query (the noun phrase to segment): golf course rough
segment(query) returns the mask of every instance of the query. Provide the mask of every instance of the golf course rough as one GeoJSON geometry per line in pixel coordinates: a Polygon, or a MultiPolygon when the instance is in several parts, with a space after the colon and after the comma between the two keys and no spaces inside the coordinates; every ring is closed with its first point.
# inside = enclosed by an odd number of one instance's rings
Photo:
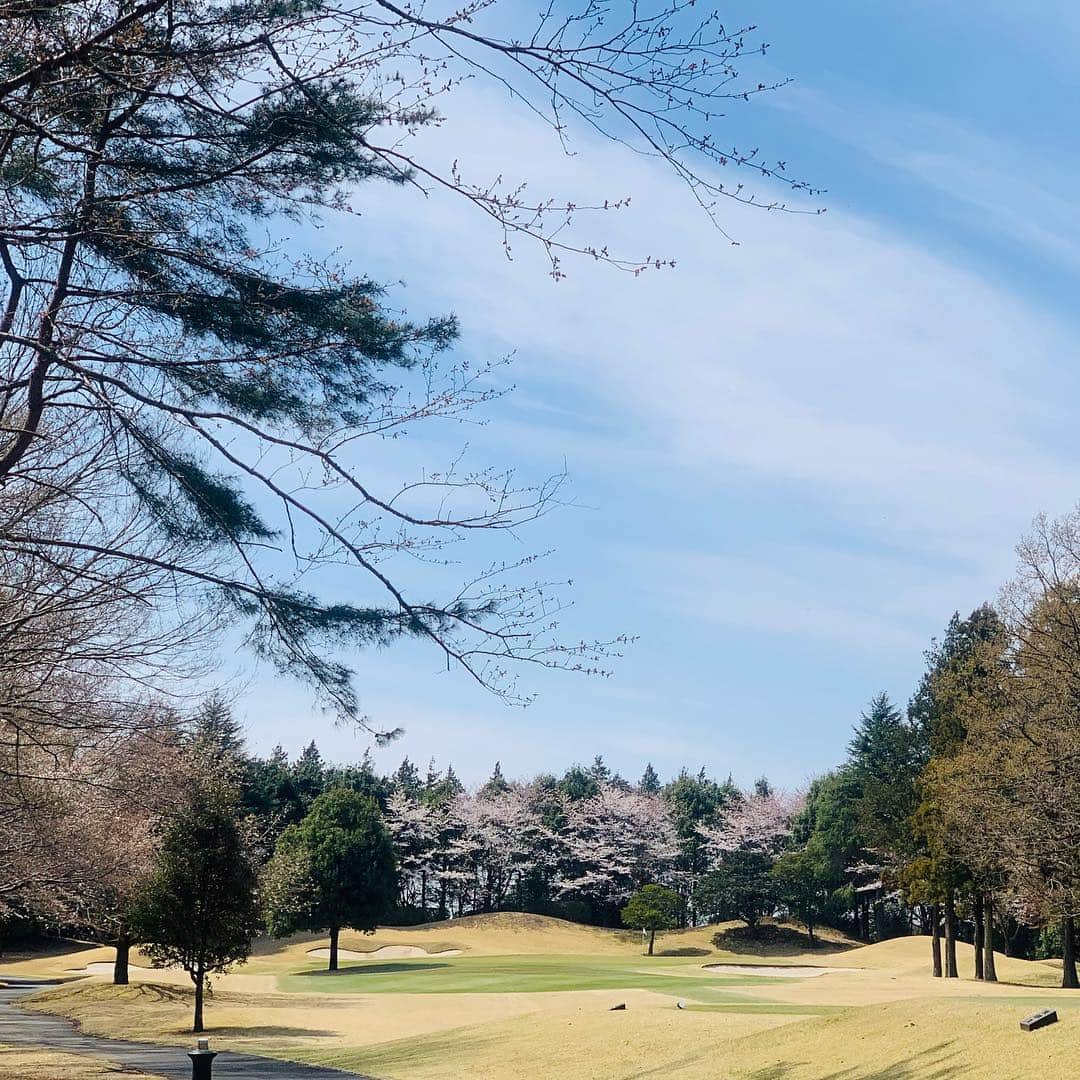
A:
{"type": "MultiPolygon", "coordinates": [[[[804,1080],[966,1077],[975,1080],[1071,1076],[1079,1011],[1069,992],[1056,989],[1061,970],[1052,963],[999,959],[999,985],[972,982],[972,951],[960,946],[960,980],[932,980],[928,974],[929,943],[915,936],[857,948],[839,939],[819,949],[722,952],[711,945],[715,927],[673,932],[658,937],[656,957],[643,957],[636,936],[530,916],[474,916],[418,928],[381,929],[373,936],[342,934],[342,947],[359,954],[334,975],[310,952],[327,944],[315,935],[260,944],[250,963],[217,981],[207,1012],[208,1034],[224,1047],[359,1071],[391,1080],[449,1080],[465,1074],[485,1080],[568,1075],[593,1080],[650,1076],[804,1080]],[[1060,1010],[1061,1024],[1030,1034],[1019,1031],[1018,1019],[1046,1006],[1060,1010]],[[809,977],[799,967],[837,969],[809,977]],[[776,968],[793,968],[791,977],[777,977],[776,968]],[[400,955],[405,948],[425,950],[422,955],[400,955]]],[[[181,971],[138,971],[130,987],[112,987],[103,976],[83,978],[40,996],[32,1006],[73,1016],[88,1031],[186,1045],[190,1042],[190,985],[181,971]]],[[[109,959],[108,949],[88,949],[28,963],[68,971],[109,959]]]]}

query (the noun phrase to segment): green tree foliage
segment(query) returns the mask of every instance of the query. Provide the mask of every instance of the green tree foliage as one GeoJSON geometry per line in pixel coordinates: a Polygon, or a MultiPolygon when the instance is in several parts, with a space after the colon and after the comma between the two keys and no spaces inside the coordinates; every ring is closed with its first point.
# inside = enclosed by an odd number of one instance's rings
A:
{"type": "Polygon", "coordinates": [[[828,854],[818,842],[811,842],[806,847],[781,853],[771,871],[778,900],[806,926],[811,946],[815,945],[814,930],[835,908],[835,874],[828,854]]]}
{"type": "Polygon", "coordinates": [[[859,793],[856,800],[857,834],[863,846],[897,866],[911,855],[914,844],[911,829],[911,818],[918,804],[918,779],[927,758],[926,747],[919,727],[911,723],[894,707],[884,692],[873,699],[861,717],[849,746],[847,769],[859,793]]]}
{"type": "MultiPolygon", "coordinates": [[[[700,826],[715,823],[718,814],[739,799],[739,793],[730,776],[724,784],[719,784],[707,776],[704,767],[694,776],[684,767],[676,777],[664,787],[663,792],[672,813],[679,838],[681,850],[679,868],[690,882],[695,882],[707,868],[707,859],[704,842],[698,830],[700,826]]],[[[704,910],[698,909],[698,914],[705,914],[704,910]]],[[[696,906],[696,898],[691,901],[696,906]]]]}
{"type": "Polygon", "coordinates": [[[701,879],[693,895],[693,903],[696,910],[711,923],[736,918],[743,920],[751,930],[756,927],[761,918],[772,913],[777,905],[778,895],[776,884],[771,875],[773,860],[768,854],[757,850],[741,849],[726,853],[717,868],[706,873],[701,879]]]}
{"type": "Polygon", "coordinates": [[[454,770],[452,764],[448,764],[445,774],[440,775],[430,769],[420,799],[428,806],[434,808],[444,808],[457,795],[464,791],[464,787],[454,770]]]}
{"type": "Polygon", "coordinates": [[[224,697],[219,694],[213,694],[205,700],[196,712],[192,720],[192,738],[199,757],[208,757],[219,762],[230,761],[240,765],[245,759],[245,741],[242,724],[236,719],[230,706],[224,697]]]}
{"type": "Polygon", "coordinates": [[[679,926],[684,910],[684,901],[675,890],[656,884],[647,884],[632,896],[620,912],[623,924],[630,928],[649,932],[648,955],[653,956],[655,936],[658,930],[674,929],[679,926]]]}
{"type": "Polygon", "coordinates": [[[503,774],[500,761],[496,761],[491,775],[482,787],[481,794],[485,798],[495,798],[510,790],[510,785],[503,774]]]}
{"type": "Polygon", "coordinates": [[[658,775],[651,762],[648,762],[638,785],[638,790],[645,794],[656,794],[660,792],[662,786],[658,775]]]}
{"type": "Polygon", "coordinates": [[[284,830],[265,876],[267,927],[274,936],[284,936],[300,930],[330,929],[330,970],[338,970],[338,932],[346,926],[369,934],[393,907],[398,895],[393,847],[376,801],[344,788],[336,788],[317,798],[303,821],[284,830]]]}
{"type": "Polygon", "coordinates": [[[215,778],[199,778],[192,784],[188,801],[167,824],[156,866],[134,898],[129,916],[133,935],[156,965],[180,967],[190,975],[195,991],[193,1031],[203,1031],[203,999],[209,976],[246,959],[260,924],[256,892],[258,874],[249,840],[242,827],[235,791],[215,778]]]}
{"type": "MultiPolygon", "coordinates": [[[[927,905],[931,925],[934,974],[940,972],[939,924],[943,910],[946,951],[944,973],[951,978],[959,975],[956,960],[956,908],[959,897],[967,892],[978,909],[984,906],[983,898],[992,877],[984,859],[981,866],[963,853],[966,846],[963,835],[947,824],[950,817],[946,804],[955,799],[939,781],[969,742],[970,703],[984,700],[994,684],[1005,633],[1002,621],[990,605],[982,605],[963,620],[954,612],[943,639],[927,651],[927,669],[908,709],[923,750],[922,770],[914,787],[915,803],[910,816],[911,845],[908,860],[899,867],[898,879],[909,902],[927,905]]],[[[976,969],[982,970],[982,949],[976,952],[976,969]]]]}
{"type": "Polygon", "coordinates": [[[402,760],[390,779],[392,790],[403,794],[410,798],[418,797],[422,789],[422,782],[418,767],[407,755],[402,760]]]}
{"type": "Polygon", "coordinates": [[[304,749],[292,767],[292,785],[303,814],[307,813],[314,802],[327,788],[327,768],[314,739],[304,749]]]}
{"type": "Polygon", "coordinates": [[[600,786],[591,770],[579,764],[575,764],[568,768],[558,783],[558,790],[571,801],[582,801],[596,796],[600,790],[600,786]]]}
{"type": "Polygon", "coordinates": [[[814,780],[808,792],[804,809],[795,822],[794,837],[796,845],[811,849],[828,881],[831,896],[836,907],[850,907],[853,901],[853,886],[851,869],[863,859],[864,853],[860,845],[858,805],[862,795],[861,787],[850,769],[840,767],[814,780]]]}

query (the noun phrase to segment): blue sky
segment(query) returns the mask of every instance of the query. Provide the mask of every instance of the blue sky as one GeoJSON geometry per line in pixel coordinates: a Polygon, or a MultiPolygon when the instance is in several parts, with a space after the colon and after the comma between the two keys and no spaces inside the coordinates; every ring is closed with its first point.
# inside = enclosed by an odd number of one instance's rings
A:
{"type": "MultiPolygon", "coordinates": [[[[1062,513],[1080,497],[1076,420],[1080,226],[1075,210],[1078,13],[1070,3],[911,3],[759,4],[752,15],[772,45],[768,65],[796,82],[733,113],[730,130],[828,190],[825,216],[796,216],[730,208],[723,223],[740,245],[727,244],[663,167],[577,132],[574,157],[502,96],[472,85],[445,101],[446,124],[424,138],[430,157],[467,162],[477,176],[520,175],[540,194],[633,198],[631,209],[582,229],[630,252],[673,255],[677,269],[635,278],[585,261],[567,264],[568,281],[550,281],[540,254],[519,241],[508,263],[493,229],[462,201],[370,186],[358,195],[361,217],[332,222],[314,240],[393,286],[392,299],[416,315],[455,311],[464,326],[459,352],[478,362],[514,352],[514,393],[488,410],[486,427],[435,426],[359,469],[404,478],[468,446],[469,461],[515,464],[525,478],[568,468],[575,503],[501,545],[500,555],[552,549],[547,574],[575,581],[568,636],[638,635],[610,680],[524,673],[539,699],[526,710],[510,709],[415,645],[357,658],[361,704],[379,727],[404,726],[407,735],[375,758],[389,769],[401,758],[449,760],[470,783],[482,780],[497,757],[509,775],[526,775],[599,754],[633,778],[649,759],[665,777],[684,764],[748,782],[763,773],[791,787],[838,761],[863,704],[881,688],[905,702],[922,668],[922,652],[952,614],[992,598],[1011,570],[1013,546],[1036,512],[1062,513]]],[[[316,711],[304,689],[257,672],[239,704],[256,747],[297,749],[313,737],[336,760],[358,758],[369,740],[316,711]]]]}

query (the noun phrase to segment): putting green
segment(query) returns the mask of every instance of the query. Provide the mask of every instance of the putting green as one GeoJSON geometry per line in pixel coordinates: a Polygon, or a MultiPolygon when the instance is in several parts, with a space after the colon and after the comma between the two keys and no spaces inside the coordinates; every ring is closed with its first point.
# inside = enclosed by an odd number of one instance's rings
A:
{"type": "Polygon", "coordinates": [[[739,1000],[739,994],[725,994],[728,987],[775,985],[775,980],[748,974],[715,974],[704,971],[699,958],[556,956],[471,956],[347,964],[335,973],[314,966],[279,978],[278,987],[285,992],[322,993],[429,993],[452,994],[483,993],[522,993],[625,989],[642,989],[706,1001],[739,1000]]]}

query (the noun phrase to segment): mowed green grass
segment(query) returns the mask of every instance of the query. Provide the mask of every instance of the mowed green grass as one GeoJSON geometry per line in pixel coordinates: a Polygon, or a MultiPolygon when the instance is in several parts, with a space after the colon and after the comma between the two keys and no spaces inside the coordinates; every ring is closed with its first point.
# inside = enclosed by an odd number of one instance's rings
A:
{"type": "Polygon", "coordinates": [[[279,978],[279,987],[286,992],[327,993],[437,993],[441,994],[551,992],[586,990],[643,989],[705,1001],[739,1001],[740,995],[728,992],[728,988],[776,983],[775,979],[750,975],[714,975],[702,970],[702,958],[539,955],[535,956],[488,956],[352,962],[334,974],[316,965],[279,978]]]}

